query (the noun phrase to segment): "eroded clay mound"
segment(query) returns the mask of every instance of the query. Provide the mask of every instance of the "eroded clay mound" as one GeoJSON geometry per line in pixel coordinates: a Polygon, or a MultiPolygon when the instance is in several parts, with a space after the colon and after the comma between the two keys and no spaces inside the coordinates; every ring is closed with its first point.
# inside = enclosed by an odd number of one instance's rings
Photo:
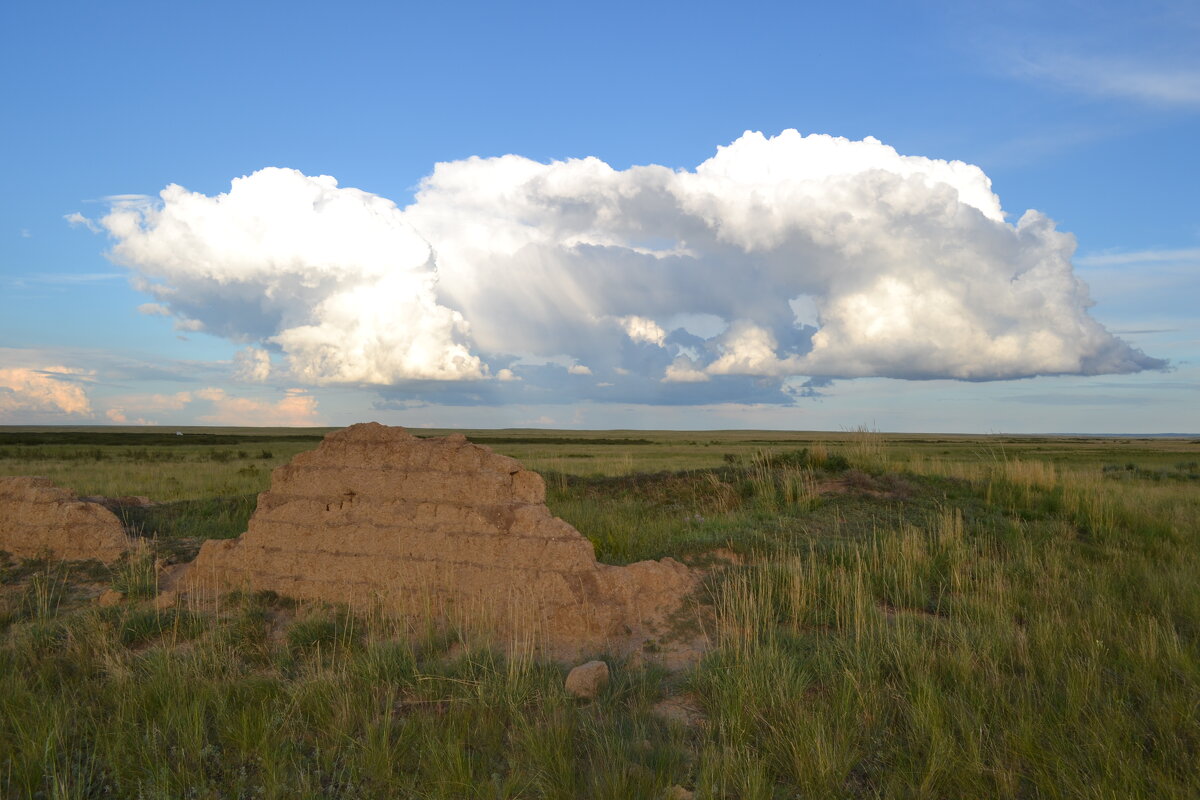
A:
{"type": "Polygon", "coordinates": [[[237,540],[206,541],[184,582],[185,590],[247,588],[384,610],[419,620],[436,618],[490,631],[500,644],[529,644],[556,658],[596,651],[629,652],[667,632],[668,620],[695,586],[697,576],[672,558],[620,567],[597,564],[591,543],[566,522],[552,516],[546,505],[543,479],[514,461],[458,436],[419,440],[402,429],[366,422],[329,435],[316,450],[304,453],[274,471],[270,490],[261,495],[246,532],[237,540]]]}
{"type": "Polygon", "coordinates": [[[122,524],[113,513],[99,504],[84,501],[69,490],[55,486],[47,477],[2,477],[0,481],[0,548],[19,558],[37,557],[47,553],[57,558],[68,560],[96,559],[105,562],[115,561],[128,550],[128,541],[122,524]]]}

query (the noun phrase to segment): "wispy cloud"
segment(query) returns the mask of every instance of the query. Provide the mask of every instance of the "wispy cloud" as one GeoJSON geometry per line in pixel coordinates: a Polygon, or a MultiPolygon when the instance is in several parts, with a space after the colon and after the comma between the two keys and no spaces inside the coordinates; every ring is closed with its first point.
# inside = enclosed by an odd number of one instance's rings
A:
{"type": "Polygon", "coordinates": [[[1200,64],[1160,64],[1132,57],[1091,56],[1064,54],[1045,54],[1024,57],[1015,61],[1014,66],[1017,72],[1031,78],[1048,80],[1069,89],[1095,95],[1118,97],[1161,106],[1200,107],[1200,64]]]}
{"type": "Polygon", "coordinates": [[[1146,330],[1183,327],[1195,329],[1197,320],[1195,298],[1200,296],[1200,248],[1152,249],[1135,251],[1090,253],[1077,258],[1081,274],[1086,277],[1097,301],[1103,303],[1107,300],[1120,309],[1122,327],[1146,330]]]}
{"type": "Polygon", "coordinates": [[[1009,398],[1013,402],[1041,405],[1070,406],[1076,407],[1093,406],[1137,406],[1167,402],[1164,398],[1156,397],[1143,392],[1126,396],[1091,393],[1064,393],[1019,395],[1009,398]]]}
{"type": "Polygon", "coordinates": [[[65,364],[73,371],[69,374],[86,374],[91,383],[111,387],[146,381],[176,383],[212,382],[229,375],[230,363],[178,360],[163,360],[150,355],[76,347],[13,348],[0,347],[0,365],[7,367],[23,367],[36,368],[46,363],[65,364]]]}
{"type": "Polygon", "coordinates": [[[1179,332],[1177,328],[1163,328],[1161,329],[1117,329],[1112,332],[1123,335],[1143,335],[1169,333],[1179,332]]]}
{"type": "Polygon", "coordinates": [[[46,273],[27,276],[27,280],[31,282],[39,282],[55,284],[83,284],[99,282],[121,280],[127,277],[126,273],[114,272],[105,272],[103,273],[46,273]]]}
{"type": "Polygon", "coordinates": [[[976,59],[989,63],[998,73],[1080,94],[1137,103],[1149,108],[1194,110],[1200,107],[1200,53],[1195,44],[1200,34],[1200,7],[1192,0],[1098,0],[1055,2],[1028,2],[1024,0],[994,0],[988,3],[946,3],[945,8],[958,42],[976,59]]]}
{"type": "Polygon", "coordinates": [[[84,227],[93,232],[99,232],[101,229],[94,221],[79,212],[71,212],[63,217],[72,227],[84,227]]]}
{"type": "Polygon", "coordinates": [[[14,285],[76,285],[118,280],[126,278],[128,274],[116,272],[92,273],[29,273],[10,277],[5,280],[14,285]]]}
{"type": "Polygon", "coordinates": [[[1189,263],[1200,264],[1200,248],[1190,248],[1186,249],[1163,249],[1086,254],[1075,259],[1080,266],[1093,267],[1116,266],[1153,263],[1158,264],[1189,263]]]}
{"type": "Polygon", "coordinates": [[[1010,167],[1020,167],[1048,160],[1065,152],[1109,138],[1121,133],[1115,125],[1096,122],[1085,124],[1055,125],[1023,133],[1012,138],[982,147],[977,156],[980,162],[988,164],[989,168],[1010,167]]]}
{"type": "Polygon", "coordinates": [[[148,195],[142,194],[112,194],[91,202],[98,202],[113,207],[123,208],[124,207],[138,207],[148,205],[154,203],[154,198],[148,195]]]}

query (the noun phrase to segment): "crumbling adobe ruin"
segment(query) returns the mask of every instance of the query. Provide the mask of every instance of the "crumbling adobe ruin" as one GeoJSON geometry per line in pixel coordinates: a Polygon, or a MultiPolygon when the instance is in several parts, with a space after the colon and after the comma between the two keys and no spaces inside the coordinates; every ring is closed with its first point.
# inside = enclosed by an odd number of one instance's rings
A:
{"type": "Polygon", "coordinates": [[[178,586],[193,595],[234,589],[269,590],[297,598],[345,603],[358,610],[379,609],[420,623],[433,619],[490,632],[498,645],[530,647],[553,658],[568,658],[601,651],[630,653],[668,633],[669,619],[697,584],[695,573],[672,559],[641,562],[622,567],[597,563],[591,542],[547,509],[543,479],[517,462],[458,436],[420,440],[401,428],[366,422],[328,435],[318,448],[273,471],[271,489],[260,496],[246,533],[234,540],[208,540],[178,586]]]}
{"type": "Polygon", "coordinates": [[[104,562],[114,562],[128,550],[128,540],[120,520],[109,510],[100,504],[82,500],[69,490],[57,487],[46,477],[0,477],[0,549],[18,558],[36,558],[46,555],[63,560],[83,560],[94,559],[104,562]]]}

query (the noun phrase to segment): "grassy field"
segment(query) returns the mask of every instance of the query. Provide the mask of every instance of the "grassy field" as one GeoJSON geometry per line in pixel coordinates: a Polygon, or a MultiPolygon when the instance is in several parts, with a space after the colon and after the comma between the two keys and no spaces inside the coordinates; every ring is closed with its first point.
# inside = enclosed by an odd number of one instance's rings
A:
{"type": "Polygon", "coordinates": [[[600,559],[614,564],[671,555],[710,569],[698,602],[712,606],[709,655],[684,673],[612,658],[613,683],[594,703],[575,700],[562,689],[566,666],[505,658],[445,629],[400,630],[393,621],[263,595],[226,597],[219,611],[154,610],[154,559],[188,560],[202,539],[240,534],[273,467],[316,445],[323,431],[252,429],[0,429],[0,474],[46,475],[84,495],[146,495],[161,504],[124,513],[143,548],[117,566],[0,559],[0,796],[64,798],[388,797],[505,798],[705,798],[1200,798],[1200,439],[883,435],[864,430],[835,433],[473,430],[468,437],[519,459],[547,477],[550,507],[593,540],[600,559]],[[125,602],[101,608],[93,598],[108,587],[126,592],[125,602]]]}

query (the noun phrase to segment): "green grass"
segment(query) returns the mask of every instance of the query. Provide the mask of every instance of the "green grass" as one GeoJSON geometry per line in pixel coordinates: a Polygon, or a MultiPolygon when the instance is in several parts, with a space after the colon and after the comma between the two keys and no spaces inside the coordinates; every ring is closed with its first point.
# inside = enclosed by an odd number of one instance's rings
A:
{"type": "Polygon", "coordinates": [[[158,583],[155,553],[151,547],[145,546],[145,542],[141,542],[142,546],[129,552],[120,560],[111,566],[112,577],[111,582],[112,589],[131,599],[152,599],[158,594],[158,583]]]}
{"type": "Polygon", "coordinates": [[[219,612],[151,607],[152,557],[184,558],[198,538],[239,533],[268,470],[306,442],[266,444],[272,459],[239,458],[236,444],[184,448],[188,461],[153,463],[195,469],[190,496],[156,495],[126,443],[36,446],[112,448],[102,459],[37,457],[77,484],[173,502],[129,512],[128,522],[147,536],[144,553],[112,568],[0,558],[0,797],[658,798],[680,785],[702,798],[1191,798],[1200,791],[1200,498],[1194,478],[1200,445],[1192,441],[1013,437],[887,436],[863,429],[834,434],[596,432],[491,432],[492,446],[544,470],[552,509],[591,538],[601,559],[614,564],[667,555],[703,562],[717,546],[739,553],[741,562],[709,573],[703,593],[713,606],[712,649],[700,664],[679,674],[609,658],[614,683],[594,702],[576,701],[563,688],[566,666],[504,658],[449,629],[411,631],[379,616],[362,617],[265,593],[227,597],[219,612]],[[674,697],[696,709],[692,723],[656,714],[657,704],[674,697]],[[89,598],[110,585],[128,593],[121,605],[98,610],[89,598]],[[254,462],[261,476],[238,475],[254,462]]]}

